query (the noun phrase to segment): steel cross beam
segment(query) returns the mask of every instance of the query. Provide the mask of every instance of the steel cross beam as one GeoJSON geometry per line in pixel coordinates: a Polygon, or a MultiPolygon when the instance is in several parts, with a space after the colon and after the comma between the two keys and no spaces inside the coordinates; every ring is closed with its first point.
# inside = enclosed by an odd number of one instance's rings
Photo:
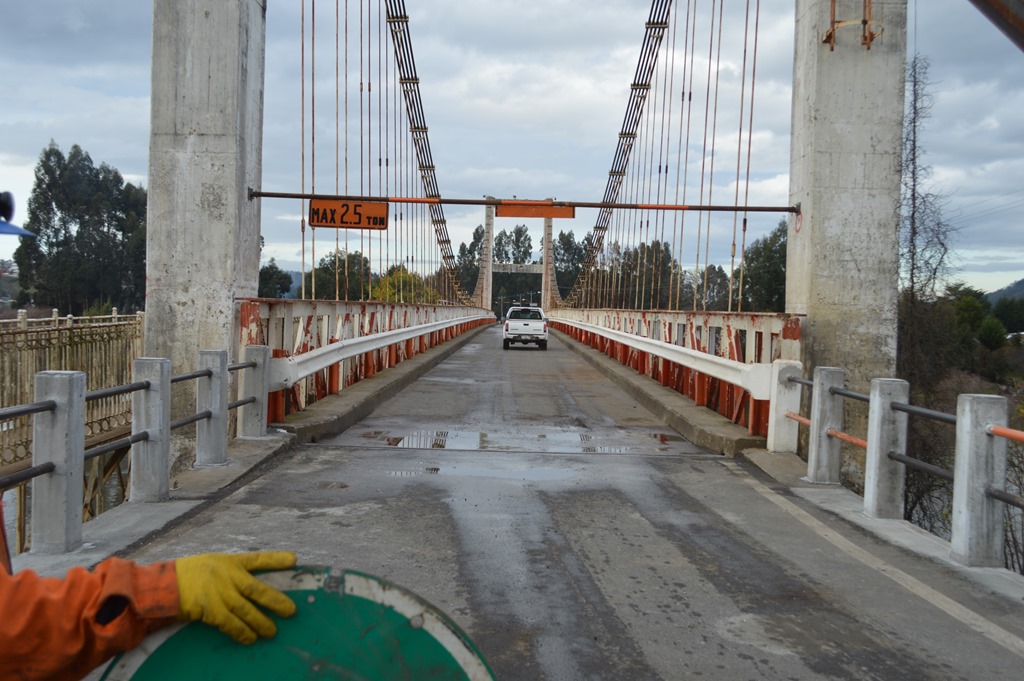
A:
{"type": "Polygon", "coordinates": [[[362,202],[384,202],[397,204],[458,205],[500,206],[510,207],[595,208],[607,211],[618,209],[625,210],[657,210],[668,211],[782,213],[800,213],[800,206],[741,206],[718,204],[670,204],[622,203],[611,201],[589,202],[585,201],[531,200],[487,198],[476,199],[432,197],[393,197],[340,195],[313,193],[274,192],[249,189],[249,200],[257,198],[323,200],[362,202]]]}
{"type": "Polygon", "coordinates": [[[1012,41],[1019,49],[1024,50],[1024,0],[970,0],[970,2],[1012,41]]]}

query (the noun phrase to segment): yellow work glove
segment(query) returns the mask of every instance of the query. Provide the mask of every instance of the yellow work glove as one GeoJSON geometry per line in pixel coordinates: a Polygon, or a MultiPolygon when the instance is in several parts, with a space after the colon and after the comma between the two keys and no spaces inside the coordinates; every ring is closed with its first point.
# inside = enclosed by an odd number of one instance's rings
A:
{"type": "Polygon", "coordinates": [[[276,634],[276,627],[273,621],[255,606],[261,606],[282,617],[290,617],[296,613],[296,605],[288,596],[259,580],[250,573],[256,570],[279,570],[293,567],[296,562],[296,554],[286,551],[269,551],[232,554],[204,554],[178,559],[175,564],[179,594],[179,621],[200,621],[217,628],[237,641],[247,645],[256,641],[257,637],[269,638],[276,634]]]}

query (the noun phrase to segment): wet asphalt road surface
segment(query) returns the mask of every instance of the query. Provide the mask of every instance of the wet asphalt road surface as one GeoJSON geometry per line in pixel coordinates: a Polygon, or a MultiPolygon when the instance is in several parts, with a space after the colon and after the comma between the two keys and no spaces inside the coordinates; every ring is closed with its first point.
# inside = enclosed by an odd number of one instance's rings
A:
{"type": "Polygon", "coordinates": [[[497,326],[482,333],[395,398],[340,436],[288,452],[243,486],[134,551],[135,560],[157,560],[201,551],[294,548],[302,565],[327,564],[369,572],[414,590],[450,615],[476,642],[500,679],[1024,679],[1024,606],[996,598],[937,564],[918,559],[801,500],[751,466],[698,449],[669,429],[553,336],[547,351],[519,345],[503,352],[497,326]]]}

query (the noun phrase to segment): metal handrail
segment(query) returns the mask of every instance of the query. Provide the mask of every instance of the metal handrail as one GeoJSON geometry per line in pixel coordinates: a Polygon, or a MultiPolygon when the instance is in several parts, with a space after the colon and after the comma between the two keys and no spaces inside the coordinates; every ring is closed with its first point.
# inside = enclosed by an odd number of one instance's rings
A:
{"type": "Polygon", "coordinates": [[[120,386],[116,386],[87,392],[85,396],[86,402],[130,393],[149,389],[152,385],[150,381],[144,380],[120,386]]]}
{"type": "Polygon", "coordinates": [[[985,492],[986,496],[1000,501],[1008,505],[1024,510],[1024,497],[1018,495],[1014,495],[1004,491],[991,487],[986,487],[985,492]]]}
{"type": "Polygon", "coordinates": [[[864,402],[869,402],[871,397],[867,394],[838,387],[833,387],[829,389],[830,394],[841,396],[864,402]]]}
{"type": "Polygon", "coordinates": [[[45,462],[45,463],[29,467],[11,474],[4,476],[0,476],[0,490],[6,490],[39,476],[53,472],[57,469],[53,462],[45,462]]]}
{"type": "Polygon", "coordinates": [[[953,473],[947,470],[935,465],[927,463],[918,459],[894,452],[888,452],[887,457],[892,460],[902,463],[908,467],[928,473],[936,477],[950,481],[953,481],[954,477],[953,473]]]}
{"type": "Polygon", "coordinates": [[[250,397],[230,402],[228,405],[228,411],[233,410],[245,405],[250,404],[256,403],[257,399],[255,396],[248,396],[250,397]]]}
{"type": "MultiPolygon", "coordinates": [[[[57,466],[52,462],[45,462],[0,477],[0,490],[9,489],[38,477],[55,472],[57,466]]],[[[150,439],[150,431],[143,431],[84,450],[82,454],[85,461],[150,439]]],[[[46,400],[29,404],[0,408],[0,421],[57,410],[57,403],[53,400],[46,400]]],[[[87,392],[84,397],[85,401],[92,401],[131,393],[152,388],[152,382],[147,380],[87,392]]],[[[206,410],[171,422],[170,429],[174,430],[212,417],[212,410],[206,410]]],[[[170,377],[170,383],[175,383],[214,376],[212,369],[202,369],[170,377]]],[[[258,367],[257,361],[235,363],[228,367],[229,372],[258,367]]],[[[255,395],[228,404],[229,410],[257,402],[255,395]]]]}
{"type": "MultiPolygon", "coordinates": [[[[954,482],[954,473],[938,466],[895,452],[888,452],[887,457],[908,467],[950,482],[954,482]]],[[[889,405],[892,410],[926,418],[943,423],[956,426],[957,422],[957,415],[945,412],[904,403],[893,402],[889,405]]],[[[993,487],[987,487],[984,492],[986,496],[1024,511],[1024,498],[993,487]]],[[[991,424],[985,429],[990,435],[1024,443],[1024,431],[991,424]]],[[[831,428],[826,432],[830,436],[860,447],[867,448],[867,441],[831,428]]],[[[870,395],[838,387],[830,387],[829,394],[870,402],[870,395]]],[[[812,426],[811,419],[790,411],[784,416],[806,427],[812,426]]],[[[804,386],[813,387],[813,380],[789,376],[788,381],[804,386]]]]}
{"type": "Polygon", "coordinates": [[[0,420],[6,420],[28,415],[47,412],[55,410],[57,406],[56,402],[52,400],[46,400],[24,405],[17,405],[0,409],[0,420]]]}
{"type": "Polygon", "coordinates": [[[213,371],[207,368],[186,373],[174,376],[169,379],[172,384],[189,380],[201,378],[212,377],[213,375],[213,371]]]}
{"type": "Polygon", "coordinates": [[[212,410],[205,410],[202,412],[196,413],[171,422],[170,429],[173,430],[189,425],[196,422],[211,418],[212,414],[212,410]]]}
{"type": "Polygon", "coordinates": [[[989,425],[986,430],[991,435],[1002,437],[1011,440],[1024,443],[1024,431],[1022,431],[1006,427],[993,425],[989,425]]]}
{"type": "Polygon", "coordinates": [[[957,420],[956,415],[945,412],[912,405],[903,403],[894,403],[890,404],[893,410],[907,413],[911,415],[921,416],[952,425],[956,425],[957,420]]]}
{"type": "Polygon", "coordinates": [[[147,441],[151,434],[147,431],[143,431],[139,433],[133,433],[132,435],[97,446],[84,451],[84,459],[88,460],[119,449],[130,446],[136,442],[147,441]]]}

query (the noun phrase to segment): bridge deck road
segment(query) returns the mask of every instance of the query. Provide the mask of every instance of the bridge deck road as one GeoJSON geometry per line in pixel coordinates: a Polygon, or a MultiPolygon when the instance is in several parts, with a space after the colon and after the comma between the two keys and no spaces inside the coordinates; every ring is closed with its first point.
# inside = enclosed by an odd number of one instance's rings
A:
{"type": "Polygon", "coordinates": [[[1024,608],[986,592],[948,568],[892,546],[805,501],[749,464],[708,453],[683,440],[555,337],[546,351],[520,345],[503,352],[497,328],[486,330],[364,420],[333,439],[290,450],[248,482],[133,552],[133,559],[154,560],[203,551],[294,547],[302,564],[328,564],[370,572],[414,590],[451,615],[480,647],[500,679],[1020,679],[1024,673],[1024,608]]]}

